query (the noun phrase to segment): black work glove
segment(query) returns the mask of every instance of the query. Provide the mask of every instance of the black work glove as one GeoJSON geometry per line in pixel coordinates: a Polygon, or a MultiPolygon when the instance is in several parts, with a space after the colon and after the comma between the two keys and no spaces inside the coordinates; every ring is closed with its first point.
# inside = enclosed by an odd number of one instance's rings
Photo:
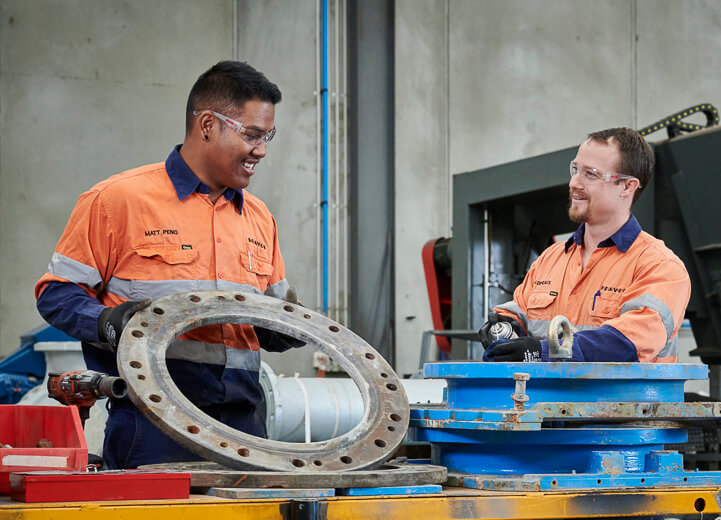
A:
{"type": "MultiPolygon", "coordinates": [[[[283,352],[291,348],[296,348],[303,347],[306,343],[291,336],[275,331],[255,326],[254,329],[260,344],[265,350],[276,352],[283,352]]],[[[286,293],[286,297],[282,300],[302,307],[302,304],[298,302],[297,294],[294,287],[289,287],[286,293]]]]}
{"type": "Polygon", "coordinates": [[[541,362],[542,350],[541,341],[533,337],[525,336],[520,338],[511,340],[502,340],[495,343],[487,351],[487,359],[496,362],[518,361],[523,362],[541,362]]]}
{"type": "Polygon", "coordinates": [[[303,306],[298,300],[297,295],[296,289],[294,287],[290,287],[287,289],[286,296],[284,300],[284,301],[298,305],[303,306]]]}
{"type": "Polygon", "coordinates": [[[123,330],[129,321],[135,313],[149,306],[152,301],[151,297],[143,300],[128,301],[118,305],[119,306],[105,308],[101,313],[98,319],[98,330],[99,338],[107,343],[113,352],[116,351],[123,330]]]}
{"type": "Polygon", "coordinates": [[[511,324],[513,330],[517,336],[526,336],[525,332],[516,319],[503,315],[499,315],[496,311],[492,310],[488,312],[488,321],[483,325],[479,331],[479,335],[484,348],[488,348],[492,343],[499,338],[490,338],[489,331],[492,326],[499,322],[507,322],[511,324]]]}

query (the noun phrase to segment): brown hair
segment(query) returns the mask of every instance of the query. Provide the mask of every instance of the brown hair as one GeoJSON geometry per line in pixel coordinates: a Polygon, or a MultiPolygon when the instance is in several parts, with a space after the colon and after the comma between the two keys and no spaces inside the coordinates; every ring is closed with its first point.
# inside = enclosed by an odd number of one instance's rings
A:
{"type": "Polygon", "coordinates": [[[611,139],[618,144],[621,157],[618,174],[629,175],[637,178],[642,188],[636,190],[634,194],[633,203],[641,196],[642,190],[646,188],[651,179],[654,169],[655,159],[653,149],[638,132],[628,128],[620,127],[593,132],[588,135],[589,140],[606,142],[611,139]]]}

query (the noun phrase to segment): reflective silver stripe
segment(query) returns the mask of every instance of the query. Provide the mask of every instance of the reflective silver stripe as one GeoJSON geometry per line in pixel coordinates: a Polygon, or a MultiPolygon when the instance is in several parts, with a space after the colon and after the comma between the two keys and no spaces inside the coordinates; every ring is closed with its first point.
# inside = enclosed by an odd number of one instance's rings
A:
{"type": "Polygon", "coordinates": [[[126,299],[139,299],[149,297],[153,299],[161,298],[169,295],[193,291],[210,290],[227,290],[260,294],[260,290],[250,285],[230,282],[221,280],[128,280],[112,277],[107,286],[107,291],[126,299]]]}
{"type": "Polygon", "coordinates": [[[198,341],[180,340],[177,339],[172,342],[166,353],[167,358],[200,363],[219,365],[232,369],[241,369],[251,371],[259,371],[260,367],[261,357],[260,351],[255,351],[233,348],[229,348],[222,344],[211,344],[198,341]]]}
{"type": "Polygon", "coordinates": [[[674,337],[674,338],[668,341],[658,354],[657,357],[677,356],[678,351],[677,342],[678,337],[674,337]]]}
{"type": "MultiPolygon", "coordinates": [[[[529,320],[528,331],[532,337],[543,338],[547,338],[548,328],[551,320],[529,320]]],[[[572,325],[574,332],[589,330],[597,330],[599,327],[592,325],[572,325]]]]}
{"type": "Polygon", "coordinates": [[[528,318],[526,314],[522,310],[518,304],[513,300],[497,306],[494,308],[508,311],[512,313],[519,319],[526,330],[528,330],[528,318]]]}
{"type": "Polygon", "coordinates": [[[289,287],[289,284],[285,278],[278,282],[267,287],[264,294],[275,298],[284,299],[286,296],[287,291],[289,287]]]}
{"type": "Polygon", "coordinates": [[[242,369],[256,372],[260,370],[261,356],[260,351],[242,350],[243,349],[226,348],[227,358],[226,368],[242,369]]]}
{"type": "Polygon", "coordinates": [[[230,282],[223,280],[217,280],[217,290],[224,290],[246,292],[251,292],[255,294],[262,294],[260,290],[253,286],[245,284],[230,282]]]}
{"type": "Polygon", "coordinates": [[[68,280],[74,283],[86,285],[92,289],[102,283],[102,278],[98,270],[92,267],[58,253],[54,252],[48,267],[48,272],[54,275],[68,280]]]}
{"type": "Polygon", "coordinates": [[[183,340],[177,339],[172,341],[166,353],[166,358],[189,361],[199,363],[205,363],[219,365],[226,365],[226,348],[224,344],[213,344],[197,341],[183,340]]]}
{"type": "Polygon", "coordinates": [[[645,294],[624,303],[621,309],[621,314],[627,312],[645,307],[656,311],[659,315],[666,329],[667,335],[667,341],[670,339],[674,329],[674,322],[672,313],[668,306],[660,299],[650,294],[645,294]]]}

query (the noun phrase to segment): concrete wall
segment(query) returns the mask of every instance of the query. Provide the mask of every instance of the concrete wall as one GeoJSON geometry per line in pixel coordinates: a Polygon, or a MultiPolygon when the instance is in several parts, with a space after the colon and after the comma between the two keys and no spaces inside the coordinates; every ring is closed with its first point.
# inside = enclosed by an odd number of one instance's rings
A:
{"type": "MultiPolygon", "coordinates": [[[[575,145],[590,131],[621,125],[639,128],[676,111],[704,101],[721,107],[721,37],[721,3],[696,0],[677,2],[670,0],[555,0],[549,3],[532,0],[396,0],[396,305],[398,372],[410,372],[417,364],[422,331],[432,328],[420,255],[426,240],[452,233],[447,212],[450,207],[448,186],[452,175],[575,145]]],[[[663,139],[661,132],[650,139],[663,139]]]]}
{"type": "MultiPolygon", "coordinates": [[[[316,0],[268,0],[261,2],[253,0],[239,0],[237,10],[237,51],[239,60],[255,63],[282,91],[283,99],[276,109],[276,126],[278,133],[268,147],[268,152],[248,190],[261,198],[276,218],[289,283],[296,288],[301,302],[316,311],[317,289],[316,263],[318,259],[316,233],[317,194],[316,119],[316,0]]],[[[276,373],[313,375],[311,348],[277,354],[263,352],[263,359],[270,364],[276,373]]]]}
{"type": "Polygon", "coordinates": [[[43,322],[35,309],[33,286],[45,269],[78,195],[100,180],[131,167],[164,160],[173,146],[183,140],[185,103],[189,89],[199,74],[218,60],[232,57],[232,0],[209,0],[201,3],[189,0],[2,0],[0,8],[0,357],[19,347],[19,335],[43,322]]]}

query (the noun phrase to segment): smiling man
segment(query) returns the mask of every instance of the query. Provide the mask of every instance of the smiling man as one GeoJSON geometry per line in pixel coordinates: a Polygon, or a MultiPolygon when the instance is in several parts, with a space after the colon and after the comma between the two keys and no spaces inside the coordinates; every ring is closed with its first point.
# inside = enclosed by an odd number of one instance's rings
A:
{"type": "Polygon", "coordinates": [[[574,336],[572,361],[643,362],[675,362],[677,355],[677,337],[690,295],[690,279],[682,262],[661,241],[644,232],[631,212],[631,208],[651,179],[654,166],[654,151],[637,132],[626,128],[615,128],[589,134],[570,164],[569,217],[580,226],[569,240],[550,246],[532,265],[523,282],[514,292],[514,300],[495,308],[479,333],[486,348],[484,359],[491,361],[549,361],[547,331],[550,320],[558,314],[566,316],[578,332],[574,336]],[[498,321],[509,322],[519,338],[492,342],[489,328],[498,321]]]}
{"type": "MultiPolygon", "coordinates": [[[[87,367],[117,376],[115,351],[123,329],[132,315],[155,299],[172,294],[198,290],[238,290],[283,298],[288,288],[274,217],[259,199],[245,191],[266,153],[268,143],[275,137],[275,105],[281,101],[280,89],[247,63],[223,61],[200,76],[192,88],[187,102],[185,138],[162,163],[147,165],[110,177],[80,196],[50,262],[47,272],[36,285],[37,309],[50,324],[81,340],[87,367]]],[[[170,375],[187,398],[212,417],[232,427],[257,436],[266,436],[264,421],[256,409],[263,397],[258,378],[261,347],[278,352],[304,344],[281,334],[251,326],[223,324],[194,329],[174,340],[166,354],[170,375]]],[[[111,399],[103,454],[109,468],[132,468],[144,464],[198,459],[158,430],[127,399],[111,399]]]]}

